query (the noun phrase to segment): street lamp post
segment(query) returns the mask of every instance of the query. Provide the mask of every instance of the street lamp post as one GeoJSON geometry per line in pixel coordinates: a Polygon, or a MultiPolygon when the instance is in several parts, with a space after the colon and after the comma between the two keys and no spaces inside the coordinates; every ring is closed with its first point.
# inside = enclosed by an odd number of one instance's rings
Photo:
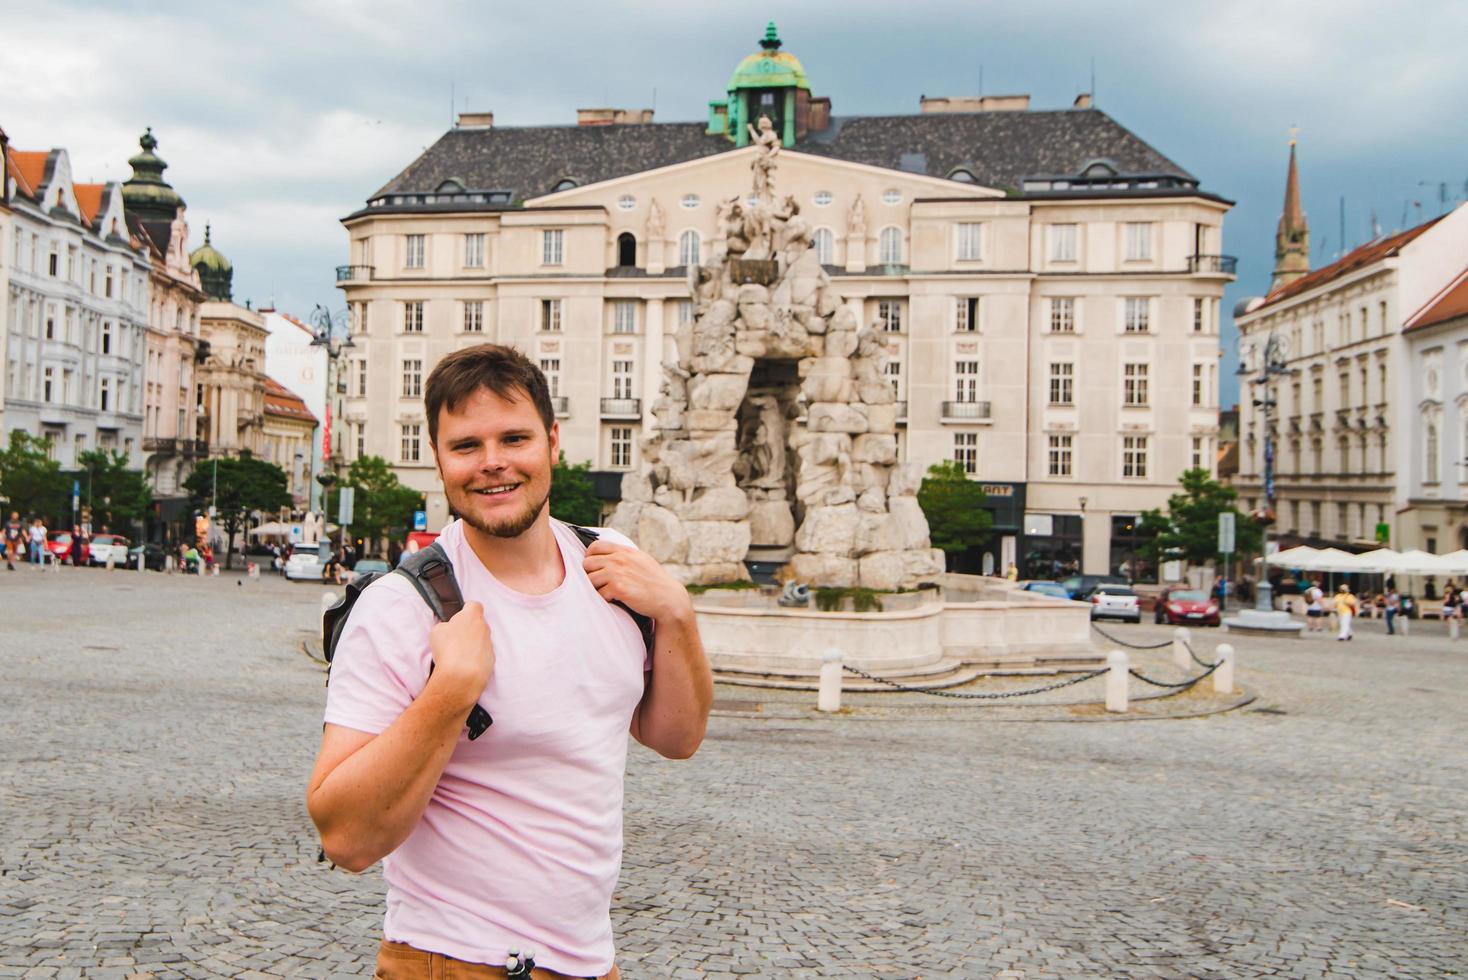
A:
{"type": "Polygon", "coordinates": [[[1262,489],[1264,497],[1260,574],[1256,589],[1255,610],[1273,611],[1272,586],[1269,581],[1267,559],[1269,555],[1270,527],[1277,519],[1274,467],[1275,455],[1273,432],[1273,410],[1277,402],[1268,384],[1274,377],[1298,374],[1298,370],[1286,367],[1289,351],[1289,338],[1271,329],[1261,346],[1240,336],[1238,376],[1250,385],[1257,385],[1258,396],[1251,396],[1253,405],[1261,409],[1263,437],[1262,489]],[[1258,362],[1254,367],[1249,366],[1251,361],[1258,362]]]}
{"type": "Polygon", "coordinates": [[[323,461],[326,468],[315,480],[323,487],[322,514],[326,508],[326,491],[337,482],[340,454],[333,449],[332,416],[340,417],[340,372],[338,361],[346,351],[355,347],[352,337],[350,314],[345,309],[333,312],[318,304],[311,315],[311,323],[315,334],[310,346],[321,348],[328,357],[325,431],[323,435],[323,461]]]}

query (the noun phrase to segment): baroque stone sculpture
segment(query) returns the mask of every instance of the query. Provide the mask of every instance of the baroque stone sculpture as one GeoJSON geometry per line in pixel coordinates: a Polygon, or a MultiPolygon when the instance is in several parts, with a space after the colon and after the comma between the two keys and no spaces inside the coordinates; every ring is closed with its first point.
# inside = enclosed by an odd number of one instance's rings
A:
{"type": "MultiPolygon", "coordinates": [[[[721,203],[711,264],[688,270],[695,319],[675,334],[676,360],[663,365],[662,392],[653,407],[655,425],[643,441],[643,465],[623,478],[622,499],[611,521],[686,584],[713,584],[748,579],[745,559],[788,560],[796,580],[816,585],[897,589],[932,580],[944,571],[943,553],[930,546],[927,523],[916,498],[921,473],[897,462],[896,406],[890,381],[884,375],[887,349],[881,324],[862,328],[856,309],[836,291],[817,257],[793,196],[776,201],[773,178],[780,141],[763,117],[754,136],[753,204],[738,194],[721,203]]],[[[861,229],[865,219],[858,200],[851,223],[861,229]]]]}

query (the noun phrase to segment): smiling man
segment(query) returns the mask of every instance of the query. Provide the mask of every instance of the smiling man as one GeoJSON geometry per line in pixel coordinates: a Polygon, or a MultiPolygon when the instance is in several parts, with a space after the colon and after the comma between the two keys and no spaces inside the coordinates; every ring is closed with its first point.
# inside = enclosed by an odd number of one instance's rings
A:
{"type": "Polygon", "coordinates": [[[512,952],[533,953],[536,977],[616,977],[609,909],[621,862],[623,781],[628,735],[668,758],[688,758],[702,743],[713,687],[687,592],[652,559],[609,530],[588,548],[548,511],[552,467],[559,453],[559,434],[544,376],[526,357],[511,348],[484,344],[447,355],[429,376],[425,398],[431,447],[455,519],[438,539],[453,564],[465,607],[440,625],[406,577],[386,575],[362,593],[338,642],[329,685],[324,735],[308,792],[308,807],[330,859],[356,872],[382,859],[388,887],[385,929],[376,978],[503,977],[512,952]],[[489,711],[494,723],[479,739],[468,739],[464,719],[476,702],[489,711]],[[649,652],[632,617],[614,601],[654,620],[654,649],[649,652]]]}

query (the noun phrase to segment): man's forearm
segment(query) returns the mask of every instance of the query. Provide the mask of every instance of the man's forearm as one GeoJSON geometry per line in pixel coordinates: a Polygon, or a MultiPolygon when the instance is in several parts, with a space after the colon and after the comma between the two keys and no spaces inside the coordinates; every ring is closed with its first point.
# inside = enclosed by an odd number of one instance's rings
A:
{"type": "Polygon", "coordinates": [[[687,758],[697,750],[703,739],[713,698],[712,676],[701,642],[694,613],[690,610],[687,614],[658,622],[656,627],[652,671],[646,694],[638,709],[638,723],[634,735],[641,743],[670,758],[687,758]]]}
{"type": "Polygon", "coordinates": [[[393,851],[412,833],[422,816],[457,743],[468,709],[461,706],[462,699],[447,692],[431,678],[423,693],[388,728],[336,765],[308,794],[308,807],[321,835],[324,850],[333,861],[346,869],[360,872],[393,851]]]}

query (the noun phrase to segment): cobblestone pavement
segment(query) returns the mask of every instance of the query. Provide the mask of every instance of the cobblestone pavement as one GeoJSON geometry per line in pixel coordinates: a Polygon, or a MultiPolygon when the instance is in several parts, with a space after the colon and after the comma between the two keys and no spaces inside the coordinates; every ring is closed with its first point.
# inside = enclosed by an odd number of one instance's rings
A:
{"type": "MultiPolygon", "coordinates": [[[[881,719],[719,716],[696,759],[674,764],[636,748],[629,760],[626,863],[613,912],[628,980],[684,976],[1036,977],[1441,976],[1468,971],[1468,779],[1464,741],[1468,638],[1452,645],[1434,623],[1390,640],[1368,622],[1353,643],[1240,639],[1241,681],[1260,695],[1248,709],[1203,719],[1136,724],[992,723],[984,710],[881,719]]],[[[321,673],[297,648],[316,616],[321,588],[272,580],[246,583],[95,570],[0,573],[0,668],[0,976],[367,976],[380,919],[381,876],[335,873],[320,864],[301,796],[320,730],[321,673]]],[[[1158,640],[1161,629],[1121,626],[1117,635],[1158,640]]]]}

